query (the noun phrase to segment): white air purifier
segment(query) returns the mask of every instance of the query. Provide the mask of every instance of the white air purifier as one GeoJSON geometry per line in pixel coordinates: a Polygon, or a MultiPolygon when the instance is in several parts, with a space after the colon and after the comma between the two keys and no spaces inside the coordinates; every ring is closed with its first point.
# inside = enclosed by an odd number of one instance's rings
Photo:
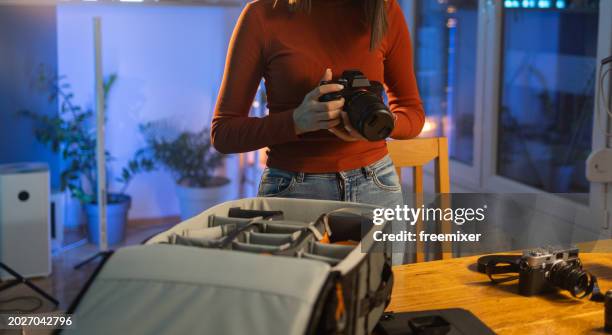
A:
{"type": "MultiPolygon", "coordinates": [[[[50,204],[49,200],[50,186],[48,165],[41,163],[21,163],[15,164],[0,165],[0,261],[26,278],[48,276],[51,272],[51,249],[49,220],[50,204]]],[[[9,274],[0,270],[0,279],[12,279],[9,274]]]]}

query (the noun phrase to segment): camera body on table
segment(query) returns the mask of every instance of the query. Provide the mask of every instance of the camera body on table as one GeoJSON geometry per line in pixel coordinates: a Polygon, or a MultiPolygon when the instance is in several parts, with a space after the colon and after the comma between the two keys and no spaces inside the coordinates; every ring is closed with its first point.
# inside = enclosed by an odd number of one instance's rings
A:
{"type": "Polygon", "coordinates": [[[543,293],[554,291],[558,289],[568,290],[572,295],[577,296],[589,292],[590,280],[589,274],[582,269],[582,264],[578,256],[579,252],[577,248],[569,248],[565,249],[548,247],[550,248],[538,248],[524,251],[521,259],[519,263],[519,294],[526,296],[531,296],[543,293]]]}

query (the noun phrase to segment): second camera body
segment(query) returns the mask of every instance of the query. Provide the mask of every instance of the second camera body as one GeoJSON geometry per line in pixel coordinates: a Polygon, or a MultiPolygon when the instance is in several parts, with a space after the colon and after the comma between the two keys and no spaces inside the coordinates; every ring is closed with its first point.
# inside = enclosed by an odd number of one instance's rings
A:
{"type": "Polygon", "coordinates": [[[370,141],[384,140],[389,136],[394,128],[394,117],[392,113],[384,103],[382,99],[382,95],[384,88],[380,82],[373,81],[369,81],[363,73],[357,70],[348,70],[343,72],[341,77],[336,80],[328,81],[322,81],[319,85],[332,84],[339,84],[345,86],[341,91],[325,94],[320,97],[319,101],[326,102],[345,98],[344,110],[347,112],[352,126],[356,130],[363,136],[370,141]]]}
{"type": "Polygon", "coordinates": [[[578,248],[552,248],[539,248],[524,251],[519,266],[519,294],[526,296],[531,296],[552,291],[559,289],[568,290],[573,296],[577,296],[590,293],[590,289],[591,282],[589,274],[582,269],[582,265],[578,255],[578,248]]]}

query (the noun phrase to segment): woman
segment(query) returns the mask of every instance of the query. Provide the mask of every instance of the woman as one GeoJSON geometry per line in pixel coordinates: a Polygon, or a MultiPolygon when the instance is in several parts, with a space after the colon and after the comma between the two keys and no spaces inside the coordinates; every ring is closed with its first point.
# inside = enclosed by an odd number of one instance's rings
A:
{"type": "Polygon", "coordinates": [[[345,70],[356,69],[364,73],[370,80],[384,82],[390,109],[396,119],[391,138],[408,139],[418,135],[424,123],[424,114],[413,70],[411,43],[403,14],[396,0],[258,0],[248,4],[240,16],[230,43],[224,76],[212,123],[211,134],[215,148],[222,153],[247,152],[265,147],[269,147],[267,165],[260,183],[259,196],[306,198],[359,202],[391,207],[402,203],[400,183],[388,154],[385,141],[367,141],[351,128],[343,108],[344,100],[318,102],[319,95],[343,89],[339,84],[318,85],[321,80],[330,80],[345,70]],[[251,104],[262,76],[265,80],[269,115],[261,118],[247,117],[251,104]]]}

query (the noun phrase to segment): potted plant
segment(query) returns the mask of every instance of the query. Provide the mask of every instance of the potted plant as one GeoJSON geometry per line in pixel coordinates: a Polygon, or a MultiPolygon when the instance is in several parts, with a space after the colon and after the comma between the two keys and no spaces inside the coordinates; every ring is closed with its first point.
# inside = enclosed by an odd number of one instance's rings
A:
{"type": "MultiPolygon", "coordinates": [[[[59,101],[59,113],[55,116],[45,116],[26,110],[19,111],[20,115],[34,120],[38,126],[33,130],[38,141],[47,145],[54,151],[61,155],[65,167],[60,176],[62,190],[68,190],[73,197],[79,200],[84,205],[88,221],[88,237],[91,243],[99,243],[98,222],[95,115],[91,109],[76,105],[73,101],[74,95],[70,91],[70,85],[64,82],[63,78],[50,78],[42,73],[39,78],[39,83],[46,89],[50,91],[50,101],[59,101]]],[[[128,213],[131,203],[131,197],[125,193],[130,182],[135,174],[142,171],[149,171],[154,167],[152,162],[143,157],[131,159],[116,180],[121,187],[117,192],[108,192],[107,205],[107,229],[108,243],[112,245],[121,242],[124,236],[128,213]]],[[[106,98],[117,79],[116,75],[111,75],[104,83],[104,94],[106,98]]],[[[106,152],[106,165],[114,159],[109,152],[106,152]]]]}
{"type": "Polygon", "coordinates": [[[225,177],[215,175],[215,171],[223,162],[223,155],[213,149],[208,128],[193,132],[189,131],[178,132],[175,128],[165,123],[158,122],[141,125],[141,130],[146,142],[146,147],[137,152],[138,160],[152,161],[160,165],[170,172],[176,184],[176,190],[179,202],[181,220],[185,220],[198,214],[212,206],[227,200],[230,195],[230,180],[225,177]]]}

